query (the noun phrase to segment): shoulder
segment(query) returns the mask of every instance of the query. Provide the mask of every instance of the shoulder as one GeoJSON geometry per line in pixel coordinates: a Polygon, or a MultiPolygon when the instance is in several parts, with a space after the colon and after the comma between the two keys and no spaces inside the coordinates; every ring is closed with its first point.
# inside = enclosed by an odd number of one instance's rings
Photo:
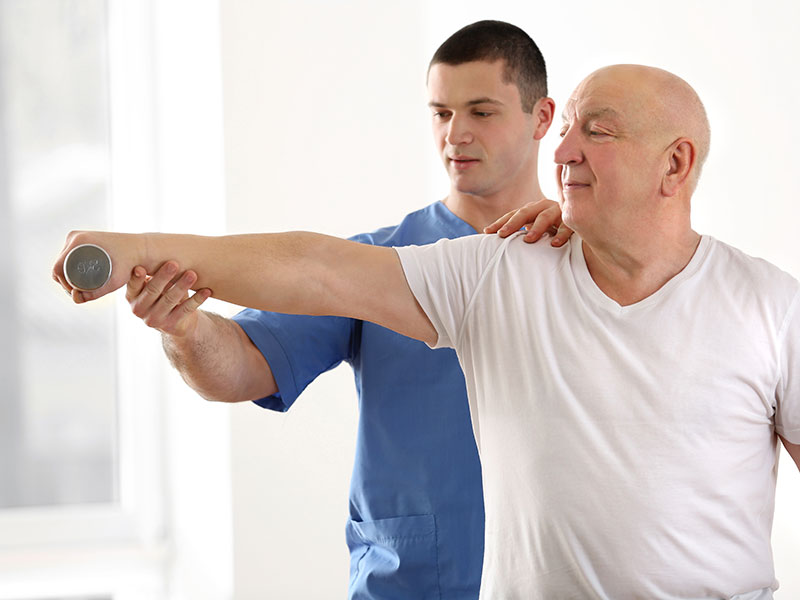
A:
{"type": "Polygon", "coordinates": [[[496,235],[474,234],[453,239],[443,238],[431,244],[415,245],[395,248],[400,255],[415,255],[421,257],[453,258],[462,257],[481,263],[481,258],[485,259],[502,253],[512,239],[519,234],[515,234],[504,239],[496,235]]]}
{"type": "Polygon", "coordinates": [[[741,250],[730,245],[710,237],[709,239],[708,262],[710,268],[736,285],[748,287],[755,294],[788,296],[793,297],[800,289],[800,285],[795,277],[784,271],[775,265],[761,258],[750,256],[741,250]]]}
{"type": "Polygon", "coordinates": [[[370,232],[362,233],[350,238],[351,240],[371,245],[390,246],[422,245],[432,243],[444,238],[454,238],[475,233],[469,226],[455,216],[440,202],[436,202],[406,215],[398,224],[379,228],[370,232]]]}
{"type": "Polygon", "coordinates": [[[397,247],[395,249],[403,263],[413,263],[421,267],[434,264],[449,265],[451,269],[463,272],[485,271],[500,266],[508,269],[528,272],[532,267],[545,271],[551,270],[568,255],[567,244],[561,248],[555,248],[545,241],[530,244],[524,241],[522,232],[518,232],[505,238],[492,234],[476,234],[453,239],[442,239],[432,244],[419,246],[397,247]]]}
{"type": "Polygon", "coordinates": [[[706,293],[723,294],[717,298],[720,302],[731,301],[744,313],[751,315],[759,315],[766,318],[778,329],[796,311],[800,296],[800,283],[791,275],[766,260],[751,256],[736,248],[711,238],[705,264],[701,271],[701,285],[705,286],[706,293]]]}

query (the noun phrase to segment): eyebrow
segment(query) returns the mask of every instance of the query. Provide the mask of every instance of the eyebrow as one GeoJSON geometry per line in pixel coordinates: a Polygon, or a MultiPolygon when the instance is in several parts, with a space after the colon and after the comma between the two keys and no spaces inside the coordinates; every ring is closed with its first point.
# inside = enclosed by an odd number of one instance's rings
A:
{"type": "MultiPolygon", "coordinates": [[[[469,100],[466,104],[466,106],[473,106],[485,104],[490,104],[499,106],[503,106],[505,104],[499,100],[488,97],[475,98],[477,99],[469,100]]],[[[439,102],[432,101],[428,103],[428,107],[444,108],[448,105],[439,102]]]]}

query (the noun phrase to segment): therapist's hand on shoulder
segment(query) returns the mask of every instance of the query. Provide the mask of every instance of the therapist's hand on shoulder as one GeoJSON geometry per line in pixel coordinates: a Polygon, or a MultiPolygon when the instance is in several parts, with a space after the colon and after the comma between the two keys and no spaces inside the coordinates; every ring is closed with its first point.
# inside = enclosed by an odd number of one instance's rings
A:
{"type": "Polygon", "coordinates": [[[203,288],[190,296],[191,287],[197,280],[197,274],[191,270],[180,273],[180,264],[171,260],[164,263],[152,276],[148,276],[144,267],[136,265],[126,288],[126,298],[134,314],[148,326],[173,337],[184,337],[191,334],[197,326],[198,314],[197,309],[213,294],[209,288],[203,288]]]}
{"type": "Polygon", "coordinates": [[[484,233],[490,234],[496,233],[501,237],[506,237],[524,228],[526,232],[524,236],[525,241],[531,243],[538,241],[544,234],[552,235],[551,245],[556,246],[563,245],[574,232],[562,222],[560,206],[556,201],[545,199],[537,202],[531,202],[516,210],[508,212],[496,221],[484,229],[484,233]]]}

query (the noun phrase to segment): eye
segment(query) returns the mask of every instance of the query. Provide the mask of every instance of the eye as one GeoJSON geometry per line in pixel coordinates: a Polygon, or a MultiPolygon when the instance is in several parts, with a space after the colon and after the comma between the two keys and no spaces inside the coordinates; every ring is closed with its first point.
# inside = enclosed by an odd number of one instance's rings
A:
{"type": "Polygon", "coordinates": [[[613,133],[612,130],[606,128],[606,126],[597,122],[586,123],[585,129],[586,133],[590,137],[596,138],[613,137],[613,133]]]}
{"type": "Polygon", "coordinates": [[[492,113],[490,112],[480,111],[476,111],[473,113],[475,116],[482,117],[486,117],[491,116],[492,113]]]}
{"type": "Polygon", "coordinates": [[[435,119],[445,119],[449,117],[450,113],[446,111],[437,111],[432,114],[435,119]]]}

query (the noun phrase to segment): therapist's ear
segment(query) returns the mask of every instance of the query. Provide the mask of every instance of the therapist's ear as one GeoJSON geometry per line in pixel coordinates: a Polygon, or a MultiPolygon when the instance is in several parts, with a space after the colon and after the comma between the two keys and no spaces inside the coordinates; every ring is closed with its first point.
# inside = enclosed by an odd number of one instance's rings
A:
{"type": "Polygon", "coordinates": [[[538,100],[534,106],[532,114],[535,120],[534,140],[541,140],[552,125],[555,111],[555,103],[551,98],[547,97],[538,100]]]}

